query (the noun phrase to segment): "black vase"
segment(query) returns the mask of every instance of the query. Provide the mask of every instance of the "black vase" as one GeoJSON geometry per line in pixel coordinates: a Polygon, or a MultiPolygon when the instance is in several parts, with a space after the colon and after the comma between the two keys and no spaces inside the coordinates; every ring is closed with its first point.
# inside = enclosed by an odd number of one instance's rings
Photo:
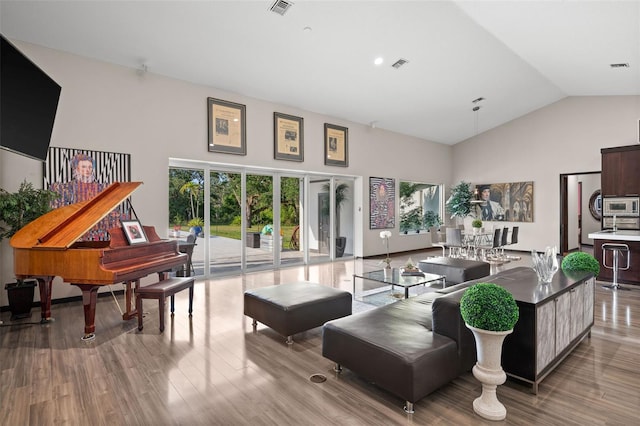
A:
{"type": "Polygon", "coordinates": [[[35,289],[38,281],[33,280],[25,281],[19,285],[16,283],[8,283],[4,285],[7,292],[10,313],[12,313],[11,317],[11,321],[19,319],[28,318],[31,316],[31,309],[33,304],[35,289]]]}

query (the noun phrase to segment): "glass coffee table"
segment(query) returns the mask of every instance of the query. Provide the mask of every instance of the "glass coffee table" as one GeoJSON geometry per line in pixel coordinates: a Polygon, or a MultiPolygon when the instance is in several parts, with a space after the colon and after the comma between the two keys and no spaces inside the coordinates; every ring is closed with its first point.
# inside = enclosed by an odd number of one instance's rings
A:
{"type": "Polygon", "coordinates": [[[438,281],[442,281],[442,287],[445,288],[445,276],[441,275],[426,273],[411,275],[403,275],[400,268],[392,268],[392,273],[386,278],[383,270],[378,270],[367,272],[353,274],[353,282],[354,298],[362,301],[367,294],[378,293],[390,287],[393,296],[394,287],[397,286],[404,288],[404,298],[409,298],[409,289],[416,286],[430,284],[438,281]],[[363,283],[360,288],[356,288],[356,279],[362,279],[363,283]],[[365,280],[376,282],[373,284],[368,284],[364,283],[365,280]]]}

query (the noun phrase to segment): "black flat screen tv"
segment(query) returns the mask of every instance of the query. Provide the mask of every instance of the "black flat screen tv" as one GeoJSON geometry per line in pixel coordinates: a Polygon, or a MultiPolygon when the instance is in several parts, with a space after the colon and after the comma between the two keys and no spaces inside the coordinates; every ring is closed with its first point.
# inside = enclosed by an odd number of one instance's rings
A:
{"type": "Polygon", "coordinates": [[[1,40],[0,51],[0,147],[42,161],[46,160],[58,104],[61,87],[35,64],[24,55],[9,41],[0,35],[1,40]]]}

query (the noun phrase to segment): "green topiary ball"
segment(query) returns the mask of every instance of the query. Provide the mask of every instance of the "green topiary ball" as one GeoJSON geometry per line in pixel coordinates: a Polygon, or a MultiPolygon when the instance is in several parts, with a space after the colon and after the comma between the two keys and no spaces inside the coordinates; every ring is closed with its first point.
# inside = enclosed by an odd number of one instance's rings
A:
{"type": "Polygon", "coordinates": [[[519,309],[512,295],[504,288],[492,283],[478,283],[468,288],[463,295],[460,301],[460,307],[461,315],[466,324],[476,328],[491,331],[505,331],[512,330],[519,317],[519,309]]]}
{"type": "Polygon", "coordinates": [[[600,271],[600,265],[598,261],[591,255],[587,253],[583,252],[573,252],[562,259],[561,267],[564,272],[581,271],[588,271],[593,273],[597,277],[600,271]]]}

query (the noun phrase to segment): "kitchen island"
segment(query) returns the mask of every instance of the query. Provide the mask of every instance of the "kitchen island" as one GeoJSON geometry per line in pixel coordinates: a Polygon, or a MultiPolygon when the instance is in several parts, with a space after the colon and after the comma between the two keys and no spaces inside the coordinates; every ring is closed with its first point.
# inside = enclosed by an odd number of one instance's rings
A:
{"type": "MultiPolygon", "coordinates": [[[[636,230],[618,230],[616,231],[608,230],[591,233],[587,237],[594,239],[594,255],[600,264],[601,270],[598,276],[598,280],[612,281],[613,275],[613,270],[604,267],[602,245],[606,243],[615,243],[628,245],[631,253],[630,266],[629,270],[620,270],[618,274],[618,279],[619,283],[624,283],[640,285],[640,231],[636,230]]],[[[610,253],[607,258],[607,264],[611,266],[612,262],[610,253]]],[[[626,265],[626,260],[621,259],[621,266],[626,265]]]]}

